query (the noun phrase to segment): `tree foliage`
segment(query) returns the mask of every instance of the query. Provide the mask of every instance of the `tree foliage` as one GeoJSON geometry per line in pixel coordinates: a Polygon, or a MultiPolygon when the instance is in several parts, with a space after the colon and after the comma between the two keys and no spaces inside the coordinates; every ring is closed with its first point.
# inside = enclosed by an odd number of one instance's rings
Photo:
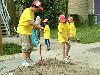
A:
{"type": "MultiPolygon", "coordinates": [[[[56,28],[58,24],[58,18],[60,14],[65,14],[66,11],[67,13],[66,8],[67,8],[64,0],[44,0],[43,5],[45,10],[44,11],[42,16],[44,17],[42,18],[48,18],[49,19],[49,23],[51,24],[49,24],[51,28],[56,28]]],[[[41,1],[42,1],[43,0],[41,0],[41,1]]],[[[66,0],[66,1],[67,1],[68,0],[66,0]]]]}
{"type": "MultiPolygon", "coordinates": [[[[42,3],[42,7],[43,5],[44,11],[43,12],[39,11],[35,14],[41,16],[42,20],[46,18],[50,19],[49,20],[49,24],[51,28],[56,28],[58,24],[58,18],[60,14],[64,14],[66,17],[68,13],[68,0],[40,0],[42,3]]],[[[34,0],[16,0],[16,4],[19,3],[24,6],[24,8],[31,6],[31,5],[33,1],[34,0]]]]}

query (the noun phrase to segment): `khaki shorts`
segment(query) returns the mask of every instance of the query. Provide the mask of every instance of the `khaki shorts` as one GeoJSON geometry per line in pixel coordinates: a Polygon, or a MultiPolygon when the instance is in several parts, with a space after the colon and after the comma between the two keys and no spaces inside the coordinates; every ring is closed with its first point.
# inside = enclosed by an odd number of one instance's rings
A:
{"type": "Polygon", "coordinates": [[[30,53],[31,52],[33,47],[31,37],[31,35],[29,35],[19,34],[19,35],[21,42],[22,48],[22,52],[26,52],[30,53]]]}

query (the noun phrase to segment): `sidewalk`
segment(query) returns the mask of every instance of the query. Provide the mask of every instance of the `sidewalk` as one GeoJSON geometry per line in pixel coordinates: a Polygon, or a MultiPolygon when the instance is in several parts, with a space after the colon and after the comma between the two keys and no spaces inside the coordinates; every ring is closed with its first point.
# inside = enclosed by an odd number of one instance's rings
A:
{"type": "MultiPolygon", "coordinates": [[[[76,62],[81,62],[85,64],[87,64],[91,67],[93,68],[97,68],[100,69],[100,42],[96,43],[88,44],[82,44],[74,42],[74,44],[72,41],[71,45],[71,49],[69,54],[70,54],[73,63],[76,62]]],[[[21,61],[20,54],[17,54],[13,55],[9,55],[1,56],[0,59],[0,75],[3,73],[8,72],[17,68],[17,67],[21,67],[21,61]]],[[[61,52],[62,54],[61,49],[61,48],[57,41],[58,40],[51,40],[51,50],[49,51],[45,51],[45,47],[43,43],[44,43],[44,40],[41,40],[42,44],[42,51],[43,57],[44,59],[49,58],[55,58],[55,57],[60,60],[62,59],[61,52]]],[[[35,50],[37,51],[33,51],[31,54],[31,59],[35,61],[36,62],[40,59],[39,52],[39,50],[35,50]]],[[[12,38],[11,40],[13,40],[12,38]]],[[[7,42],[6,40],[5,42],[7,42]]],[[[17,42],[18,44],[18,41],[17,42]]]]}

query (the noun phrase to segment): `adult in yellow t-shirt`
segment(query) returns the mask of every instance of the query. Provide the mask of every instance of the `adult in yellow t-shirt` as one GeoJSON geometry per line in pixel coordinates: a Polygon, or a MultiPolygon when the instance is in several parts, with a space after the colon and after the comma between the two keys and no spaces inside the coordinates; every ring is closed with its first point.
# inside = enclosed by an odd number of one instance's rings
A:
{"type": "Polygon", "coordinates": [[[32,7],[28,8],[26,8],[23,12],[20,18],[19,23],[17,29],[17,33],[21,34],[30,35],[32,34],[33,25],[30,24],[29,21],[33,21],[34,23],[34,12],[32,11],[32,7]]]}
{"type": "Polygon", "coordinates": [[[44,35],[45,43],[47,47],[46,51],[47,49],[47,51],[50,50],[50,39],[49,41],[50,35],[50,29],[48,23],[48,19],[46,19],[43,21],[45,26],[44,31],[44,35]]]}
{"type": "Polygon", "coordinates": [[[38,9],[43,10],[43,8],[41,6],[41,2],[37,0],[34,2],[33,2],[31,7],[30,8],[26,8],[23,12],[20,18],[19,23],[17,28],[17,32],[19,35],[21,41],[22,47],[22,60],[23,58],[22,66],[30,66],[30,55],[33,45],[32,47],[32,43],[31,36],[33,27],[34,28],[40,29],[44,29],[44,28],[39,26],[34,23],[34,13],[38,11],[38,9]]]}

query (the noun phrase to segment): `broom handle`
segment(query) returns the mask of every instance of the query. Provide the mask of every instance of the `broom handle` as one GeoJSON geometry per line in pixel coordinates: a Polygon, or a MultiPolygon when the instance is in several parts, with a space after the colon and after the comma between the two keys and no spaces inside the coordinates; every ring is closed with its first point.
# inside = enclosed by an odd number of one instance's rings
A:
{"type": "Polygon", "coordinates": [[[40,56],[42,56],[41,47],[41,43],[40,46],[40,56]]]}
{"type": "MultiPolygon", "coordinates": [[[[42,55],[41,44],[40,45],[40,55],[42,61],[42,55]]],[[[39,41],[40,39],[40,30],[39,32],[39,41]]]]}

